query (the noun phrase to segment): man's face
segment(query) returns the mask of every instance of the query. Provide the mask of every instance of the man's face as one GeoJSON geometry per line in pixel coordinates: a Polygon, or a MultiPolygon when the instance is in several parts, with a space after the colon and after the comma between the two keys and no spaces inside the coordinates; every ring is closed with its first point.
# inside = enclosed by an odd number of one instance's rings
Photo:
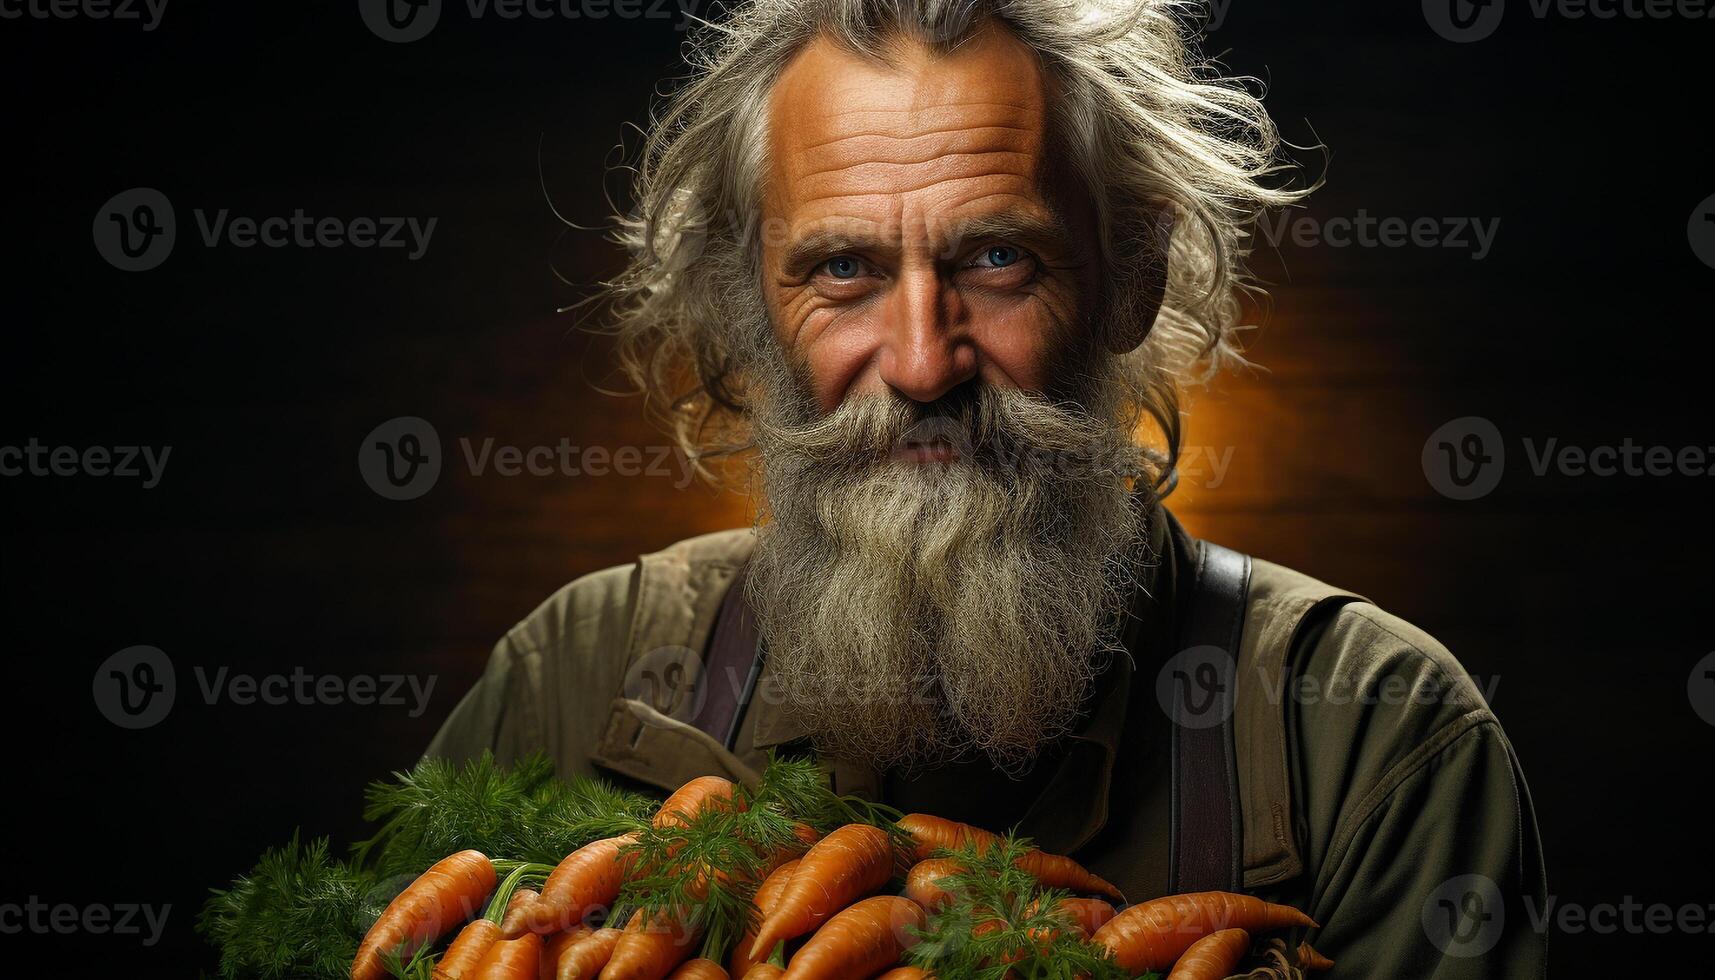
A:
{"type": "Polygon", "coordinates": [[[770,167],[763,209],[762,284],[777,340],[822,412],[831,412],[850,396],[893,392],[919,403],[933,402],[964,382],[1035,391],[1054,390],[1053,372],[1066,344],[1077,336],[1087,298],[1094,294],[1093,232],[1089,209],[1051,194],[1047,108],[1052,92],[1031,51],[1005,31],[990,28],[945,54],[906,40],[896,44],[893,68],[861,57],[825,39],[812,43],[788,66],[771,94],[769,148],[770,167]]]}

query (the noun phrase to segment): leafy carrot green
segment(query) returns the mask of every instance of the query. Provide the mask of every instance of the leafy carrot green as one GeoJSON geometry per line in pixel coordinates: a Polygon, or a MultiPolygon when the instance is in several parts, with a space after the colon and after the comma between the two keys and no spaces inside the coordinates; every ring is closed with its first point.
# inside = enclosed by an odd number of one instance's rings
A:
{"type": "Polygon", "coordinates": [[[628,910],[643,910],[651,919],[669,916],[703,937],[702,956],[722,962],[736,940],[760,924],[753,900],[757,886],[779,864],[804,852],[819,831],[852,822],[884,827],[893,833],[889,809],[833,793],[825,773],[813,760],[772,756],[756,787],[733,786],[728,801],[642,828],[629,851],[635,869],[620,894],[618,905],[628,910]]]}
{"type": "Polygon", "coordinates": [[[919,942],[906,952],[906,962],[938,976],[991,980],[1013,977],[1023,980],[1119,980],[1133,975],[1122,970],[1107,951],[1085,940],[1059,903],[1068,893],[1058,889],[1039,890],[1037,879],[1018,864],[1032,849],[1028,840],[1008,835],[992,841],[967,841],[962,847],[937,850],[933,856],[952,859],[958,870],[938,876],[934,884],[948,895],[946,903],[930,913],[919,942]]]}
{"type": "Polygon", "coordinates": [[[345,977],[368,919],[379,913],[391,895],[375,899],[376,875],[333,857],[326,837],[302,843],[296,833],[286,845],[264,852],[256,866],[225,889],[215,890],[198,917],[197,928],[219,951],[218,975],[230,979],[280,980],[289,977],[345,977]]]}
{"type": "Polygon", "coordinates": [[[395,773],[392,781],[373,783],[366,792],[365,820],[380,824],[376,834],[356,847],[354,858],[383,877],[420,871],[440,858],[466,848],[537,863],[555,864],[573,850],[596,839],[620,835],[647,825],[657,804],[645,796],[618,790],[596,780],[578,777],[563,781],[556,778],[551,761],[538,754],[509,767],[500,766],[488,753],[461,766],[444,760],[424,760],[409,772],[395,773]]]}

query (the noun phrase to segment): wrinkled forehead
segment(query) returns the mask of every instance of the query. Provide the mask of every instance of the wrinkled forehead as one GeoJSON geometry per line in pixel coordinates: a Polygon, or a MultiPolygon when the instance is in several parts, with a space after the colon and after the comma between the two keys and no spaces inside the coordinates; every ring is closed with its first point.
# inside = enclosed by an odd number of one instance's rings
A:
{"type": "Polygon", "coordinates": [[[770,94],[768,136],[770,201],[787,209],[812,203],[858,211],[928,187],[959,201],[979,192],[985,195],[1028,194],[1037,190],[1046,165],[1049,83],[1034,52],[1004,29],[989,25],[951,50],[941,51],[901,37],[879,59],[862,56],[825,37],[812,42],[788,64],[770,94]],[[961,181],[971,183],[970,195],[961,194],[961,181]]]}

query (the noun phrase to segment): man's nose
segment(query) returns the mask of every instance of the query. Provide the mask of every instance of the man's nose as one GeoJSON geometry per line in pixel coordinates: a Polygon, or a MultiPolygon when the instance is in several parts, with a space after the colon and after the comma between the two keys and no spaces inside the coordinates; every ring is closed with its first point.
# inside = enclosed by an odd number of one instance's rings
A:
{"type": "Polygon", "coordinates": [[[966,328],[966,316],[956,292],[931,271],[905,275],[888,297],[884,314],[886,326],[878,366],[881,379],[900,394],[920,403],[932,402],[977,374],[977,348],[966,328]]]}

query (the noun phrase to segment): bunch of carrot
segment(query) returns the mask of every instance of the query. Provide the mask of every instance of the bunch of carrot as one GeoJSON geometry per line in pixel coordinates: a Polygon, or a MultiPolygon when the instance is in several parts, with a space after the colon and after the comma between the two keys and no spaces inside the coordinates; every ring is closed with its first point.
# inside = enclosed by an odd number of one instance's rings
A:
{"type": "MultiPolygon", "coordinates": [[[[879,807],[853,807],[777,781],[756,792],[716,777],[700,777],[671,795],[645,827],[579,847],[553,867],[491,858],[466,850],[439,861],[395,898],[365,937],[351,966],[350,980],[432,976],[436,980],[770,980],[905,980],[930,976],[958,978],[1000,967],[1008,976],[1131,977],[1171,969],[1170,980],[1217,980],[1235,972],[1256,933],[1314,925],[1301,911],[1244,896],[1217,892],[1166,897],[1116,910],[1120,890],[1068,857],[1044,853],[1012,838],[924,814],[886,815],[879,807]],[[457,935],[436,960],[427,951],[457,927],[457,935]]],[[[1302,946],[1299,959],[1308,966],[1331,966],[1302,946]]]]}

